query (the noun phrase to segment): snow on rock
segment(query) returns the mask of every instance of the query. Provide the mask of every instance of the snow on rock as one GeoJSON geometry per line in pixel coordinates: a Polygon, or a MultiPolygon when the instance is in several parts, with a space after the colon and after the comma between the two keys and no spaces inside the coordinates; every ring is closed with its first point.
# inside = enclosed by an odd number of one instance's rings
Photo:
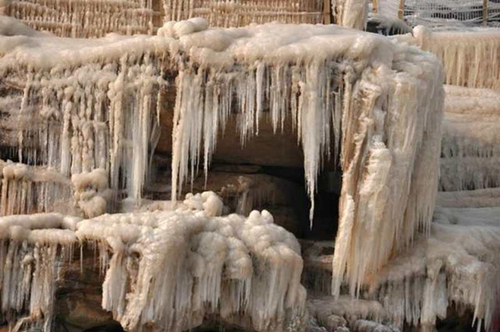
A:
{"type": "Polygon", "coordinates": [[[500,92],[494,90],[463,88],[446,85],[445,116],[443,127],[443,131],[440,182],[439,188],[444,191],[453,191],[479,189],[500,187],[500,92]]]}
{"type": "Polygon", "coordinates": [[[280,331],[291,324],[298,324],[304,312],[306,290],[300,285],[302,262],[299,244],[292,234],[273,224],[272,216],[266,211],[254,211],[247,217],[234,214],[221,217],[222,203],[219,197],[211,191],[195,195],[187,195],[183,204],[179,204],[176,210],[140,213],[104,215],[79,222],[76,234],[81,241],[98,241],[101,256],[110,257],[103,288],[103,308],[112,311],[115,318],[127,331],[148,325],[155,330],[183,331],[200,325],[207,314],[217,314],[223,319],[239,324],[248,323],[249,327],[259,331],[280,331]]]}
{"type": "Polygon", "coordinates": [[[441,66],[435,57],[416,48],[376,35],[334,26],[269,24],[235,29],[207,29],[203,19],[165,24],[157,36],[109,37],[93,40],[80,40],[18,36],[0,41],[0,72],[9,84],[24,87],[20,108],[11,110],[10,114],[17,122],[19,157],[29,163],[38,158],[67,176],[104,168],[108,176],[109,187],[114,193],[124,189],[130,198],[140,200],[150,155],[158,138],[158,115],[163,102],[161,92],[166,85],[176,85],[172,154],[172,193],[174,202],[186,179],[194,176],[201,164],[206,174],[219,132],[224,130],[230,112],[238,112],[238,126],[242,143],[259,134],[259,122],[269,118],[275,132],[283,130],[286,116],[291,118],[298,142],[303,147],[306,187],[312,203],[316,189],[316,179],[324,161],[340,162],[344,174],[340,205],[340,224],[333,267],[335,294],[343,281],[348,281],[353,296],[366,276],[379,270],[393,253],[409,245],[417,231],[428,231],[436,193],[443,98],[441,66]],[[33,149],[27,140],[34,140],[40,149],[33,149]]]}
{"type": "Polygon", "coordinates": [[[463,86],[473,88],[484,88],[500,90],[500,63],[498,60],[500,56],[500,33],[499,29],[491,28],[463,28],[452,30],[434,30],[421,26],[416,26],[413,32],[418,45],[424,50],[432,52],[440,58],[444,65],[446,73],[445,78],[447,84],[463,86]]]}
{"type": "Polygon", "coordinates": [[[108,177],[106,171],[103,169],[95,169],[90,172],[85,172],[78,174],[74,174],[71,179],[74,186],[74,198],[77,205],[83,213],[85,217],[90,218],[100,215],[106,212],[107,202],[110,198],[110,194],[108,190],[108,177]]]}
{"type": "Polygon", "coordinates": [[[399,332],[400,330],[390,324],[387,320],[387,315],[385,310],[379,302],[373,300],[355,299],[348,296],[343,296],[337,299],[327,296],[314,296],[309,299],[307,303],[310,315],[316,318],[319,325],[325,327],[327,331],[340,332],[354,331],[357,332],[399,332]]]}

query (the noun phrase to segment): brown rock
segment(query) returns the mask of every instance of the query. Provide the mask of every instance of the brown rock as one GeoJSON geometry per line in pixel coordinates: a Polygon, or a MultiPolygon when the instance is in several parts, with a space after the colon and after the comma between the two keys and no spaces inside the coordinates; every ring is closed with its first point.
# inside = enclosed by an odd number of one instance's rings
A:
{"type": "MultiPolygon", "coordinates": [[[[237,130],[236,114],[231,114],[224,133],[219,131],[217,147],[213,159],[214,162],[230,163],[235,164],[248,164],[272,166],[297,167],[303,167],[303,154],[301,148],[297,143],[297,137],[292,131],[291,121],[287,121],[285,128],[283,133],[279,132],[274,134],[271,124],[267,121],[262,121],[259,130],[259,135],[248,140],[243,148],[237,130]]],[[[173,120],[173,110],[163,110],[161,114],[161,136],[157,146],[157,151],[161,153],[171,153],[173,120]]]]}
{"type": "Polygon", "coordinates": [[[104,276],[100,274],[99,267],[99,260],[95,258],[95,252],[86,246],[83,252],[83,261],[80,261],[79,255],[75,255],[75,259],[69,264],[65,266],[61,272],[62,277],[58,283],[58,289],[56,293],[56,328],[59,331],[72,332],[78,332],[105,326],[116,326],[111,313],[106,311],[101,307],[102,295],[102,284],[104,276]]]}

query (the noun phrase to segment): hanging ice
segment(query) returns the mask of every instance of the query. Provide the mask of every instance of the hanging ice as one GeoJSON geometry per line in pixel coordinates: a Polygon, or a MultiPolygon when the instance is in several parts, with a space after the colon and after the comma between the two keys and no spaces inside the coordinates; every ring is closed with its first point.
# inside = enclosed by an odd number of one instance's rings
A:
{"type": "Polygon", "coordinates": [[[300,284],[302,265],[299,244],[292,234],[273,224],[273,216],[266,211],[253,211],[247,218],[236,214],[221,216],[224,204],[212,191],[201,194],[187,196],[183,204],[178,204],[176,209],[144,213],[114,214],[81,221],[75,218],[53,213],[0,217],[0,278],[3,284],[0,296],[2,318],[9,320],[17,317],[8,311],[29,314],[17,324],[43,325],[45,331],[51,331],[52,326],[55,286],[59,271],[73,257],[73,247],[78,242],[82,246],[94,243],[98,245],[102,266],[106,273],[103,288],[102,307],[113,312],[114,318],[130,331],[149,326],[154,331],[183,331],[199,326],[207,315],[215,314],[225,321],[259,331],[282,331],[300,323],[304,316],[306,292],[300,284]]]}
{"type": "MultiPolygon", "coordinates": [[[[457,195],[462,203],[467,202],[470,206],[465,208],[437,207],[429,236],[417,235],[414,246],[401,252],[379,271],[370,277],[371,286],[360,292],[358,299],[342,296],[337,299],[326,296],[314,297],[308,301],[311,313],[327,326],[333,314],[345,318],[351,325],[360,319],[370,319],[369,325],[382,322],[385,326],[392,326],[402,331],[416,327],[423,331],[434,331],[437,320],[447,318],[449,308],[454,307],[458,310],[470,309],[474,316],[473,323],[477,330],[495,331],[494,320],[500,313],[500,289],[498,281],[500,274],[500,260],[497,253],[500,248],[500,223],[498,206],[480,208],[472,204],[469,198],[474,197],[475,193],[458,192],[457,195]]],[[[384,327],[378,327],[383,331],[394,331],[395,329],[384,327]]],[[[305,257],[305,269],[307,274],[309,260],[305,257]]],[[[328,261],[327,257],[323,256],[321,260],[328,261]]],[[[319,260],[315,262],[321,264],[319,260]]]]}
{"type": "Polygon", "coordinates": [[[172,190],[175,198],[186,178],[195,173],[202,162],[206,172],[216,144],[217,133],[224,129],[229,112],[238,112],[242,143],[258,133],[259,122],[268,116],[275,131],[281,130],[286,117],[290,117],[304,152],[304,167],[308,193],[312,200],[322,162],[333,162],[340,153],[344,175],[341,202],[341,221],[334,264],[336,291],[346,275],[353,293],[368,276],[376,272],[394,252],[408,245],[418,230],[426,230],[432,214],[436,187],[443,94],[441,69],[436,58],[419,50],[378,36],[332,26],[289,26],[274,24],[229,30],[207,29],[204,20],[195,19],[176,23],[167,22],[156,37],[108,38],[85,42],[85,47],[76,50],[74,41],[47,39],[58,48],[40,48],[36,36],[19,40],[19,47],[7,53],[0,61],[0,73],[25,83],[23,100],[16,115],[23,128],[19,133],[20,157],[29,161],[39,157],[65,175],[104,169],[108,175],[110,188],[115,191],[125,187],[130,197],[140,198],[149,155],[157,136],[155,120],[161,106],[161,87],[167,83],[165,71],[175,75],[176,95],[173,133],[172,190]],[[45,149],[36,154],[23,146],[27,135],[45,149]],[[41,118],[42,127],[30,130],[27,115],[30,119],[41,118]],[[382,236],[375,235],[383,225],[382,236]]]}
{"type": "Polygon", "coordinates": [[[492,188],[500,186],[500,170],[499,166],[500,156],[500,130],[499,126],[500,116],[500,92],[494,90],[465,88],[450,86],[446,86],[445,117],[443,131],[440,184],[440,190],[451,191],[492,188]]]}
{"type": "Polygon", "coordinates": [[[418,45],[424,50],[432,52],[441,59],[444,65],[446,74],[445,78],[447,84],[470,87],[471,88],[484,88],[500,90],[500,63],[498,60],[500,56],[500,30],[493,28],[464,28],[452,30],[431,30],[422,26],[419,26],[414,29],[414,35],[418,45]]]}
{"type": "Polygon", "coordinates": [[[42,212],[51,212],[56,211],[70,214],[71,207],[68,208],[69,200],[72,192],[69,180],[58,172],[42,167],[36,167],[13,163],[0,160],[0,177],[1,181],[0,186],[0,216],[16,214],[28,214],[42,212]],[[64,198],[68,198],[65,202],[64,198]]]}
{"type": "Polygon", "coordinates": [[[401,327],[404,322],[422,326],[424,331],[432,331],[437,319],[446,318],[448,306],[452,303],[460,308],[474,308],[474,322],[479,332],[482,326],[488,331],[491,327],[492,320],[500,311],[498,300],[500,293],[498,278],[500,274],[500,261],[497,253],[499,249],[500,231],[498,216],[499,208],[448,208],[438,207],[436,213],[429,240],[418,239],[414,248],[400,255],[374,277],[370,293],[372,298],[378,299],[384,306],[391,320],[401,327]]]}
{"type": "Polygon", "coordinates": [[[221,216],[222,202],[213,192],[194,195],[189,194],[183,204],[174,211],[158,211],[150,213],[105,215],[81,222],[76,233],[80,240],[98,242],[102,255],[111,255],[103,287],[103,308],[111,311],[125,329],[134,330],[147,325],[152,327],[154,331],[184,331],[200,325],[207,314],[217,314],[224,320],[260,331],[280,331],[302,317],[305,303],[305,290],[300,284],[302,265],[299,244],[292,234],[273,224],[273,217],[266,211],[253,211],[248,218],[238,215],[221,216]]]}
{"type": "MultiPolygon", "coordinates": [[[[236,29],[209,29],[203,18],[179,22],[167,22],[155,36],[114,36],[93,40],[73,40],[37,34],[23,28],[13,29],[24,36],[2,37],[0,45],[2,86],[13,92],[13,100],[1,100],[10,118],[5,122],[18,148],[18,159],[26,164],[42,163],[69,181],[76,211],[87,218],[117,209],[115,205],[125,194],[139,203],[150,157],[158,137],[158,116],[164,104],[162,90],[171,84],[176,90],[172,155],[172,192],[174,200],[180,195],[182,184],[202,166],[207,173],[219,132],[225,128],[229,114],[235,113],[242,143],[259,134],[260,121],[269,120],[277,134],[289,118],[304,152],[305,183],[313,203],[317,177],[324,162],[339,162],[344,173],[340,209],[340,223],[333,263],[333,292],[338,296],[341,283],[348,282],[352,296],[374,283],[374,277],[392,257],[410,245],[418,233],[428,233],[436,195],[443,98],[441,65],[433,55],[384,37],[334,26],[269,24],[236,29]]],[[[196,325],[205,313],[216,313],[228,318],[242,310],[257,330],[280,329],[283,318],[302,308],[302,288],[298,285],[301,263],[295,240],[277,227],[269,224],[269,214],[251,213],[247,220],[240,216],[216,218],[222,207],[212,194],[188,198],[185,205],[205,212],[180,211],[135,215],[104,215],[80,223],[77,234],[82,241],[98,241],[103,261],[111,253],[104,290],[104,304],[125,327],[132,329],[154,320],[161,329],[182,330],[196,325]],[[135,280],[125,267],[136,264],[139,272],[135,280]],[[256,259],[251,266],[243,253],[253,252],[256,259]],[[266,271],[259,264],[268,260],[274,261],[266,271]],[[166,295],[150,299],[144,296],[152,292],[166,295]],[[128,283],[137,287],[126,296],[128,283]],[[157,270],[163,261],[168,271],[157,270]],[[180,278],[188,272],[194,278],[180,278]],[[254,242],[253,235],[265,240],[254,242]],[[170,256],[168,249],[180,255],[170,256]],[[224,263],[231,268],[223,272],[224,263]]]]}
{"type": "Polygon", "coordinates": [[[17,314],[28,313],[26,317],[18,321],[16,328],[21,328],[21,324],[32,326],[43,327],[44,331],[50,332],[54,313],[55,284],[59,271],[60,266],[58,262],[67,262],[72,258],[74,245],[77,239],[75,233],[77,219],[70,217],[64,217],[59,214],[53,213],[51,214],[37,214],[0,217],[0,277],[2,288],[0,295],[1,306],[0,317],[4,320],[10,321],[14,315],[12,311],[17,314]]]}

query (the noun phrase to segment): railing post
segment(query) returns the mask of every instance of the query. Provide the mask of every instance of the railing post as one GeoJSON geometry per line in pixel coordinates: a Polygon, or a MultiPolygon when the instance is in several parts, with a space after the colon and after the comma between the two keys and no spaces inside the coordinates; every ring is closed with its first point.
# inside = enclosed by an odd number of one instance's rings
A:
{"type": "Polygon", "coordinates": [[[488,0],[483,0],[483,25],[487,25],[488,15],[488,0]]]}
{"type": "Polygon", "coordinates": [[[330,0],[324,0],[323,3],[323,24],[331,24],[332,3],[332,1],[330,0]]]}

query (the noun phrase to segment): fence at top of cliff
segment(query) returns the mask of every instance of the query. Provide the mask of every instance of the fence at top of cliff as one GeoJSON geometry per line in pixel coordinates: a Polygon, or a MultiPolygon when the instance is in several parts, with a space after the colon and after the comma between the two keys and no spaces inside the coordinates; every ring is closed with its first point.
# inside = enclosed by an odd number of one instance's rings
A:
{"type": "Polygon", "coordinates": [[[37,30],[47,31],[61,37],[84,38],[102,37],[108,33],[115,32],[128,35],[137,34],[154,34],[154,19],[160,15],[158,11],[153,9],[153,1],[133,0],[32,0],[6,0],[7,6],[6,14],[16,18],[33,28],[37,30]]]}
{"type": "Polygon", "coordinates": [[[486,24],[490,26],[500,26],[500,0],[467,0],[463,1],[449,0],[373,0],[373,10],[385,16],[405,18],[405,20],[413,26],[419,25],[436,26],[453,26],[486,24]]]}
{"type": "Polygon", "coordinates": [[[179,20],[183,20],[195,17],[203,17],[209,22],[210,26],[229,27],[237,27],[246,26],[252,23],[256,23],[260,24],[275,21],[282,23],[291,23],[295,24],[306,23],[312,24],[323,23],[329,23],[329,6],[330,0],[304,0],[300,1],[282,0],[224,0],[220,1],[206,0],[164,0],[163,5],[164,21],[179,20]],[[323,9],[327,9],[326,13],[323,9]]]}
{"type": "Polygon", "coordinates": [[[305,0],[301,1],[281,0],[222,0],[216,1],[206,0],[74,0],[6,0],[3,7],[0,0],[0,15],[4,13],[20,20],[35,29],[47,31],[61,37],[88,38],[101,37],[109,33],[114,32],[128,35],[137,34],[152,34],[167,21],[174,21],[184,20],[195,17],[203,17],[209,22],[210,26],[227,27],[240,27],[255,23],[261,24],[276,21],[282,23],[305,24],[330,23],[330,0],[305,0]]]}

